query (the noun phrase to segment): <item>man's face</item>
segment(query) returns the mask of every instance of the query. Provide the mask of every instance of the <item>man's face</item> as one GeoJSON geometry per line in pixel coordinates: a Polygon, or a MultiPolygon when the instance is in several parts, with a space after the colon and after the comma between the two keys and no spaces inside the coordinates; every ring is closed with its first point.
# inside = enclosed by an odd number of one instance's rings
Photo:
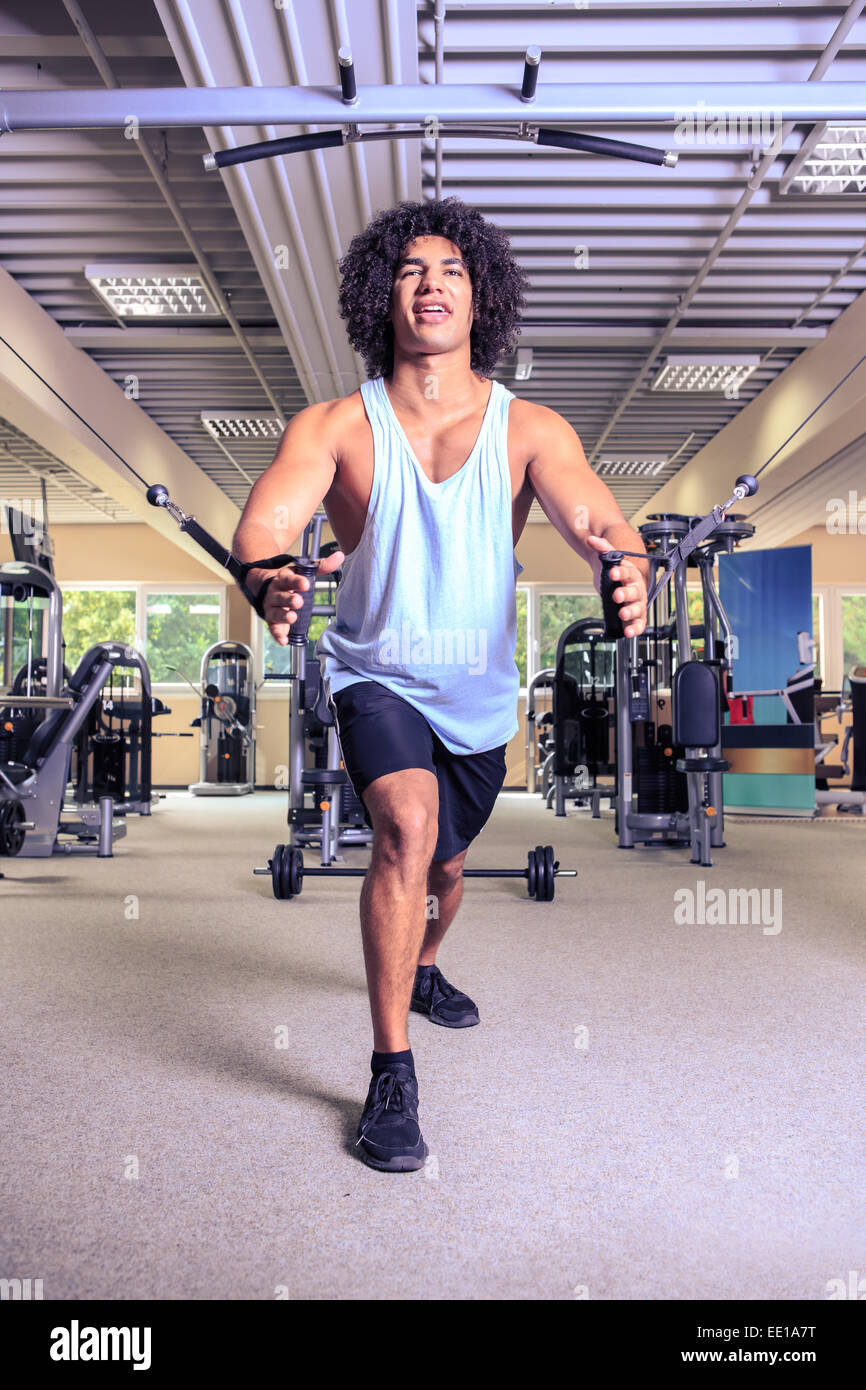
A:
{"type": "Polygon", "coordinates": [[[457,245],[443,237],[424,235],[407,244],[396,269],[389,317],[394,327],[395,345],[410,355],[427,353],[437,354],[453,351],[468,341],[473,320],[472,286],[468,272],[457,245]]]}

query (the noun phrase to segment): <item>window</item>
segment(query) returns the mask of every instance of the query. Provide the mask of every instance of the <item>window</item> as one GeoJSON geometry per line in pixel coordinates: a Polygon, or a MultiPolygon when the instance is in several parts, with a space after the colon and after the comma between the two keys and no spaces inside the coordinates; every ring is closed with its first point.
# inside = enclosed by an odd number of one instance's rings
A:
{"type": "Polygon", "coordinates": [[[521,688],[527,687],[527,588],[518,586],[516,594],[517,630],[515,653],[515,662],[520,673],[520,684],[521,688]]]}
{"type": "Polygon", "coordinates": [[[112,641],[131,646],[135,644],[136,622],[136,592],[134,588],[122,589],[92,589],[62,588],[63,605],[62,626],[66,648],[64,660],[72,673],[88,650],[98,642],[112,641]]]}
{"type": "Polygon", "coordinates": [[[540,592],[538,596],[539,602],[538,641],[538,670],[555,666],[557,644],[562,633],[570,624],[588,617],[602,618],[602,603],[596,592],[570,592],[562,593],[540,592]]]}
{"type": "Polygon", "coordinates": [[[176,682],[184,677],[195,684],[199,679],[205,649],[220,639],[223,590],[190,590],[183,592],[148,589],[144,591],[143,648],[153,682],[176,682]]]}
{"type": "Polygon", "coordinates": [[[815,664],[815,676],[823,681],[824,677],[824,641],[823,637],[824,603],[823,594],[812,593],[812,636],[814,644],[813,653],[815,664]]]}
{"type": "Polygon", "coordinates": [[[43,628],[47,633],[48,598],[34,597],[32,608],[32,632],[30,615],[31,609],[29,602],[15,604],[10,596],[5,596],[0,603],[0,681],[5,667],[5,640],[6,630],[5,617],[10,608],[12,612],[12,634],[10,668],[10,686],[18,672],[27,663],[28,650],[31,646],[34,660],[43,654],[43,628]]]}
{"type": "Polygon", "coordinates": [[[852,666],[866,664],[866,593],[843,593],[841,595],[842,663],[842,679],[843,687],[852,666]]]}

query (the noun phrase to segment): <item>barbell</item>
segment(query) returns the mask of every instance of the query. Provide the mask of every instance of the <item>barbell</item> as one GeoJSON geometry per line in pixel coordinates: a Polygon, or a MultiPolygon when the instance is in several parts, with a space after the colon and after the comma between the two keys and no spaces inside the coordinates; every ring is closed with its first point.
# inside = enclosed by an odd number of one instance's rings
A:
{"type": "MultiPolygon", "coordinates": [[[[281,844],[276,846],[267,867],[257,867],[252,871],[256,875],[270,875],[275,898],[286,901],[301,894],[304,878],[309,876],[332,877],[363,877],[368,870],[361,868],[305,867],[301,848],[281,844]]],[[[463,869],[463,878],[524,878],[527,882],[528,895],[538,901],[553,901],[556,877],[577,877],[577,870],[561,870],[552,846],[537,846],[528,852],[526,869],[463,869]]]]}

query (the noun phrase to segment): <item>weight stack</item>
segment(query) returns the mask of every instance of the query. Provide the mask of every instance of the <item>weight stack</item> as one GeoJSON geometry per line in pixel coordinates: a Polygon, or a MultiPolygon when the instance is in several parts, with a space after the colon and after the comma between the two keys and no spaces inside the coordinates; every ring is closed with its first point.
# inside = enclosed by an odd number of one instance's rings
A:
{"type": "Polygon", "coordinates": [[[356,795],[351,784],[348,780],[340,786],[340,824],[366,828],[363,803],[356,795]]]}
{"type": "Polygon", "coordinates": [[[688,795],[686,775],[675,770],[675,757],[665,757],[662,747],[653,746],[635,748],[635,768],[637,788],[637,809],[639,814],[671,814],[688,811],[688,795]]]}

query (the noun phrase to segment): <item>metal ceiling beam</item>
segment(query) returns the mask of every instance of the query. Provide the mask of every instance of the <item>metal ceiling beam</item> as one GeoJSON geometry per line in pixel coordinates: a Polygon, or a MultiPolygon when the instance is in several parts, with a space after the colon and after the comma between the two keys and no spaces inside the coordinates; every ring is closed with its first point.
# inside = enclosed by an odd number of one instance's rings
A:
{"type": "MultiPolygon", "coordinates": [[[[271,388],[242,329],[217,280],[204,249],[179,205],[160,165],[146,141],[139,136],[134,142],[201,271],[210,292],[256,376],[271,406],[284,426],[285,420],[282,408],[271,388]]],[[[125,96],[100,44],[76,0],[63,0],[64,5],[104,83],[109,90],[107,95],[125,96]]]]}
{"type": "Polygon", "coordinates": [[[0,133],[28,130],[103,128],[123,129],[133,119],[139,127],[226,126],[321,124],[424,124],[431,116],[473,124],[526,121],[531,115],[533,124],[568,125],[580,120],[614,124],[637,120],[673,126],[700,110],[745,119],[768,114],[781,121],[866,120],[866,82],[708,83],[634,83],[540,84],[531,107],[521,101],[519,86],[460,84],[357,87],[357,102],[349,108],[343,104],[340,87],[128,88],[112,91],[81,89],[4,91],[0,100],[0,133]]]}
{"type": "MultiPolygon", "coordinates": [[[[670,340],[671,346],[715,350],[776,346],[795,349],[811,347],[826,337],[826,330],[822,328],[789,330],[785,327],[760,328],[721,325],[708,328],[678,328],[670,340]]],[[[530,323],[521,327],[520,342],[521,346],[575,348],[585,345],[594,346],[637,347],[656,342],[660,330],[650,327],[633,327],[604,324],[596,325],[560,325],[534,326],[530,323]]]]}
{"type": "MultiPolygon", "coordinates": [[[[64,330],[66,339],[84,350],[113,349],[122,352],[150,349],[194,353],[199,351],[230,350],[236,348],[236,340],[230,330],[219,328],[185,328],[156,325],[149,327],[134,325],[126,328],[114,327],[71,327],[64,330]]],[[[275,329],[247,329],[246,334],[251,344],[258,350],[265,348],[284,350],[282,335],[275,329]]]]}
{"type": "MultiPolygon", "coordinates": [[[[231,350],[235,345],[233,336],[228,330],[161,327],[148,328],[70,327],[63,330],[68,342],[87,351],[116,351],[125,355],[143,350],[166,351],[190,354],[231,350]]],[[[679,327],[672,336],[672,345],[717,349],[777,346],[783,349],[799,349],[812,346],[826,337],[825,328],[752,327],[719,325],[711,327],[679,327]]],[[[537,325],[526,323],[522,327],[520,341],[522,346],[569,348],[588,346],[638,347],[654,342],[660,334],[656,328],[620,326],[613,324],[559,324],[537,325]]],[[[257,350],[272,349],[279,352],[285,346],[278,330],[249,330],[249,337],[257,350]]]]}

